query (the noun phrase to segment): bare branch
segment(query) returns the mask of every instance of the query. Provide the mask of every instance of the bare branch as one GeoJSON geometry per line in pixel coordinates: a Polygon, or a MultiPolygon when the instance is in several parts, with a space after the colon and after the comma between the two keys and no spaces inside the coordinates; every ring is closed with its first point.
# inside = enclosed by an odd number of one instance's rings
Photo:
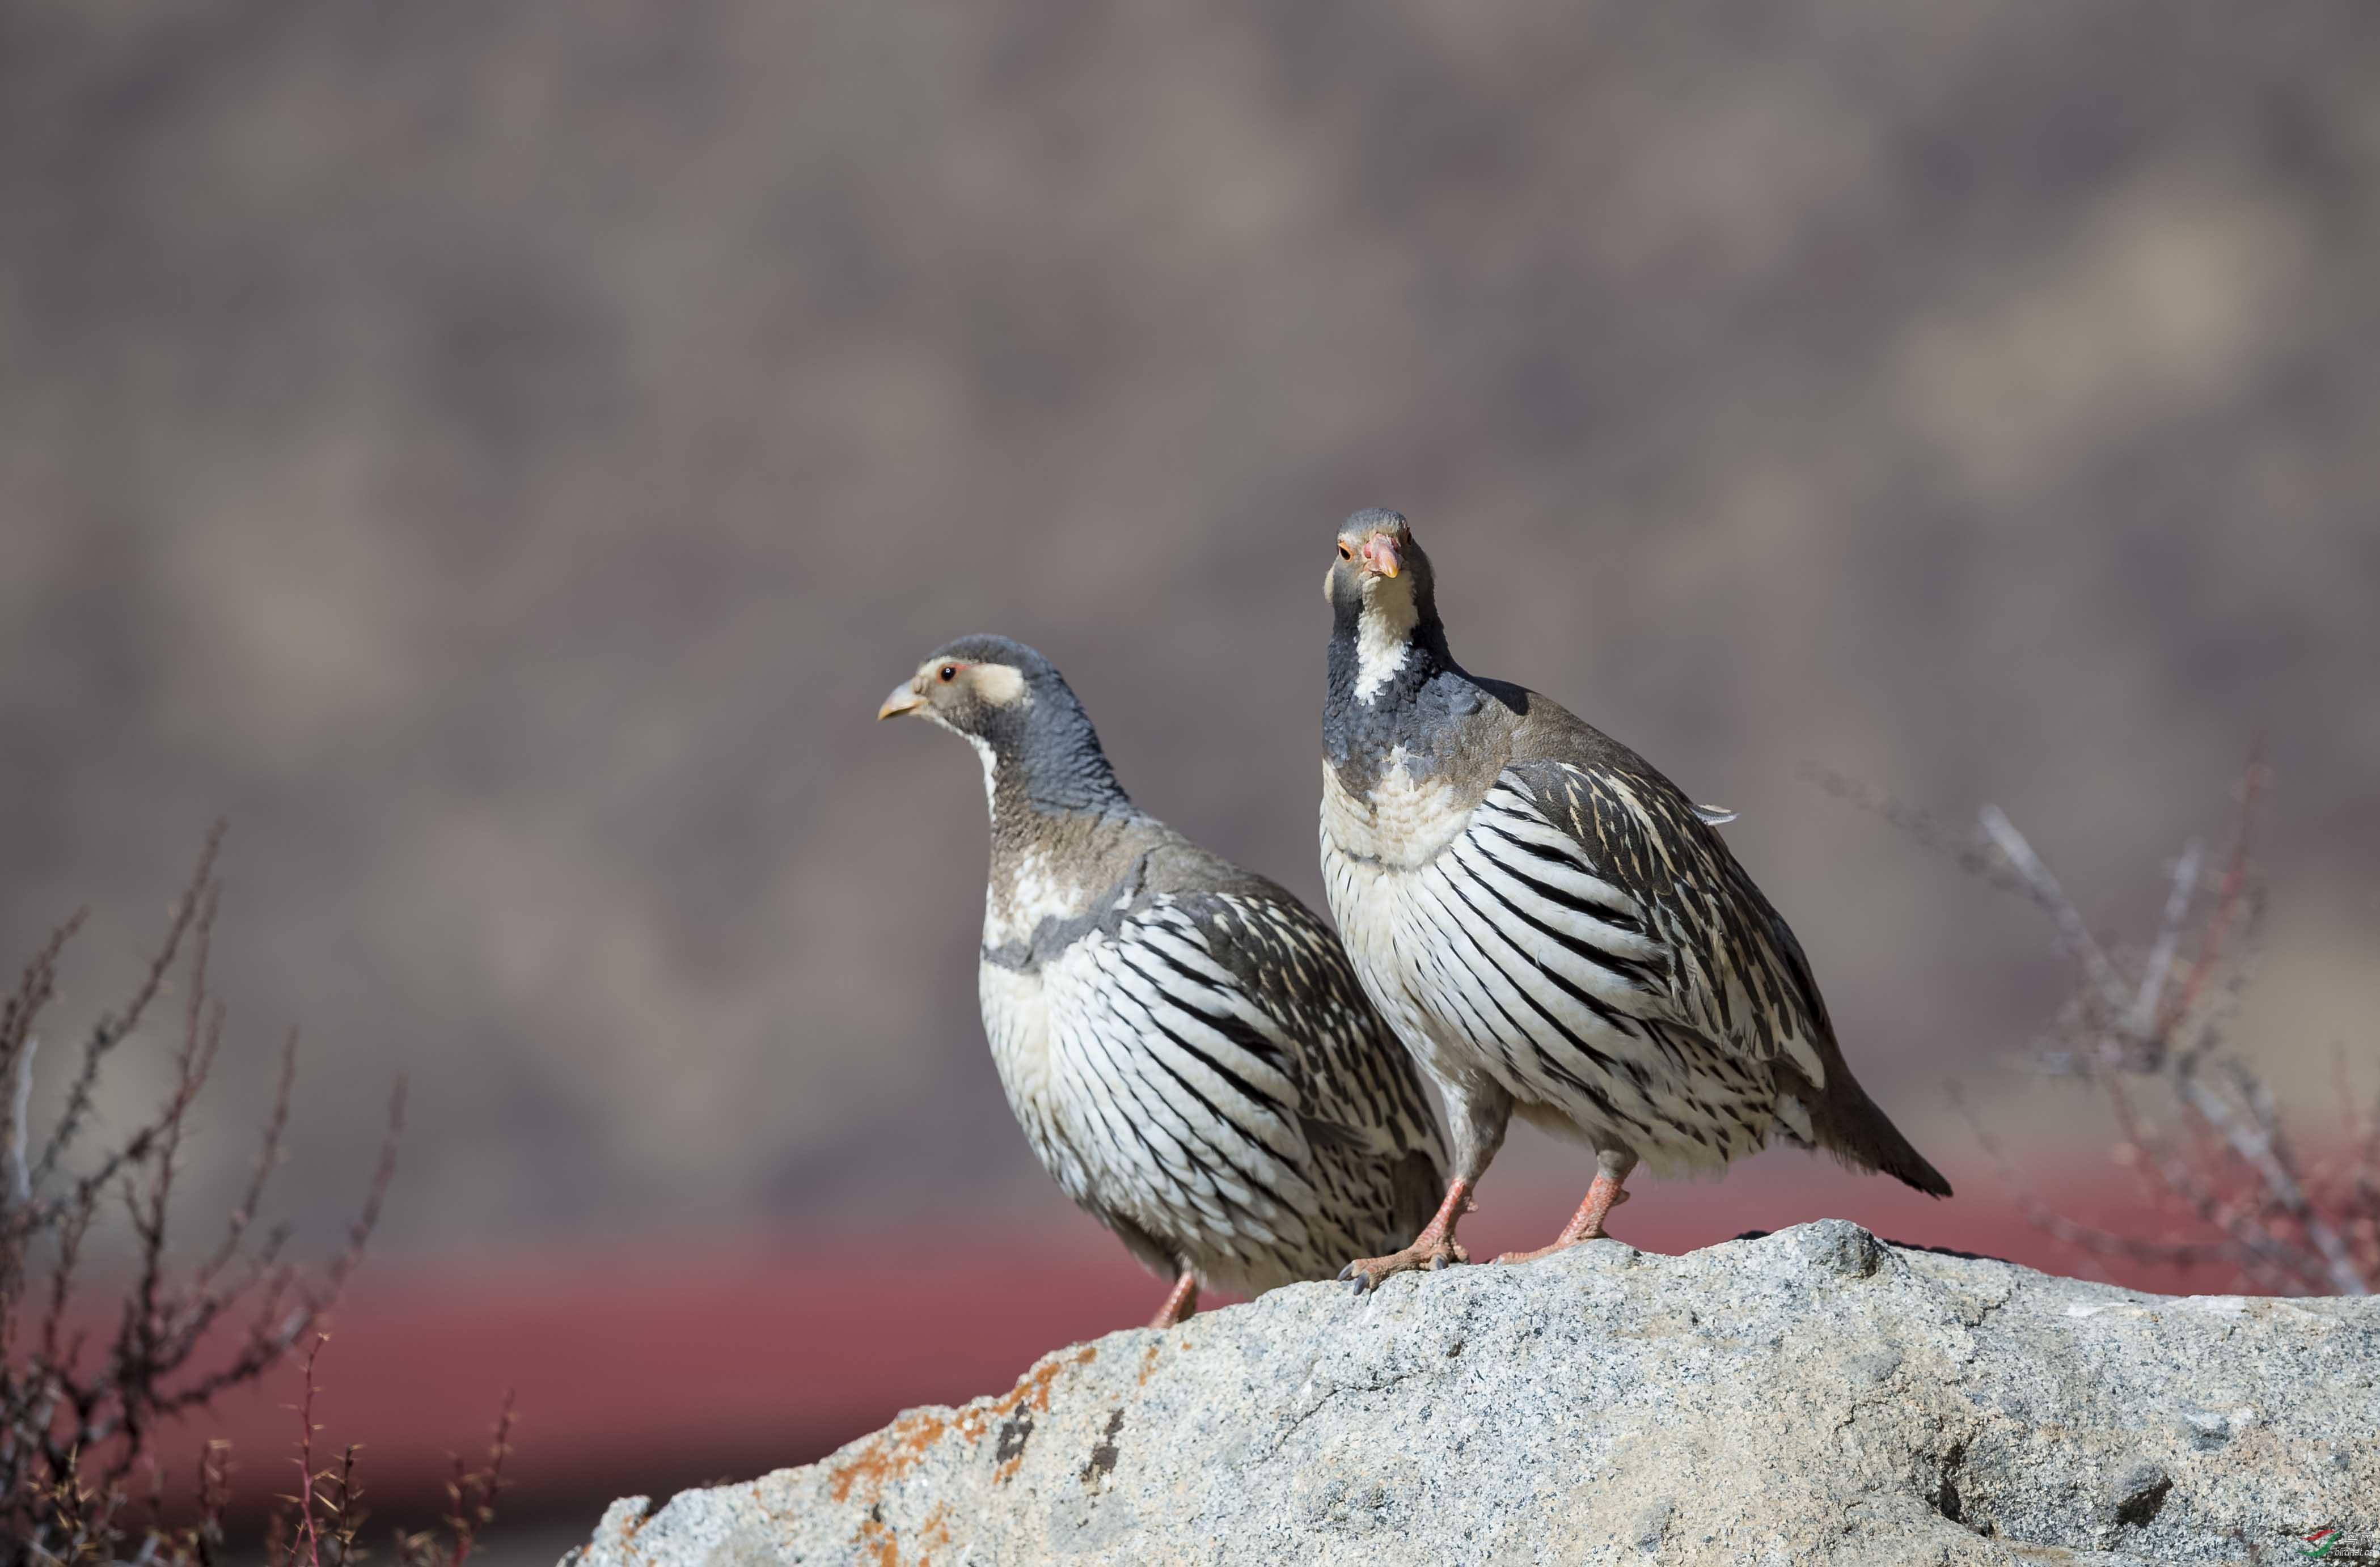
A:
{"type": "MultiPolygon", "coordinates": [[[[2236,831],[2210,899],[2198,896],[2207,879],[2204,848],[2193,839],[2173,865],[2155,932],[2134,973],[2097,941],[2054,874],[2004,813],[1985,806],[1979,820],[2015,884],[2050,918],[2058,947],[2077,963],[2077,1002],[2065,1011],[2057,1039],[2036,1049],[2041,1059],[2070,1075],[2089,1077],[2105,1095],[2121,1137],[2117,1149],[2171,1236],[2122,1235],[2057,1214],[2022,1183],[2014,1163],[1978,1124],[1975,1133],[2036,1228],[2089,1255],[2140,1263],[2227,1266],[2252,1286],[2284,1293],[2370,1294],[2380,1282],[2380,1102],[2365,1122],[2341,1051],[2336,1065],[2346,1135],[2338,1151],[2309,1166],[2292,1146],[2288,1118],[2262,1076],[2231,1041],[2265,903],[2248,856],[2266,773],[2253,752],[2242,775],[2236,831]]],[[[1916,820],[1939,847],[1939,829],[1896,807],[1896,820],[1916,820]]]]}
{"type": "Polygon", "coordinates": [[[2259,747],[2252,748],[2240,788],[2240,805],[2236,833],[2213,913],[2202,937],[2200,951],[2160,1027],[2168,1028],[2192,1009],[2202,988],[2223,956],[2225,941],[2245,898],[2250,868],[2249,851],[2254,817],[2265,777],[2259,747]]]}
{"type": "Polygon", "coordinates": [[[278,1163],[295,1087],[298,1034],[293,1027],[285,1038],[278,1077],[249,1185],[230,1216],[224,1239],[218,1248],[199,1269],[194,1282],[202,1288],[212,1282],[238,1252],[242,1241],[258,1210],[272,1172],[278,1163]]]}
{"type": "Polygon", "coordinates": [[[2001,891],[2030,899],[2033,890],[2003,862],[1983,851],[1969,834],[1951,831],[1926,811],[1839,771],[1815,763],[1804,763],[1800,774],[1837,799],[1876,815],[1923,846],[1951,860],[1962,871],[2001,891]]]}
{"type": "Polygon", "coordinates": [[[227,825],[219,821],[211,829],[187,889],[174,905],[165,940],[128,1006],[120,1013],[101,1018],[87,1039],[81,1066],[68,1090],[65,1106],[32,1177],[31,1184],[39,1188],[55,1171],[79,1133],[91,1109],[92,1095],[104,1058],[130,1034],[158,993],[187,934],[205,902],[204,893],[212,884],[213,867],[227,825]]]}
{"type": "Polygon", "coordinates": [[[2155,941],[2146,964],[2140,990],[2128,1021],[2129,1030],[2137,1041],[2149,1042],[2155,1034],[2161,997],[2185,928],[2204,855],[2200,840],[2190,839],[2174,868],[2170,888],[2155,941]]]}
{"type": "Polygon", "coordinates": [[[2101,1015],[2119,1019],[2126,1014],[2125,999],[2114,970],[2082,916],[2030,844],[1998,807],[1985,805],[1979,813],[1980,826],[2031,892],[2034,901],[2054,919],[2063,947],[2081,963],[2102,1008],[2101,1015]]]}
{"type": "MultiPolygon", "coordinates": [[[[183,1159],[196,1130],[192,1111],[225,1047],[225,1012],[208,986],[220,887],[212,877],[219,826],[169,917],[165,938],[128,1003],[93,1026],[37,1158],[28,1120],[37,1051],[33,1024],[55,993],[55,964],[80,917],[55,930],[0,1006],[0,1542],[30,1541],[30,1560],[212,1567],[221,1552],[229,1463],[213,1446],[200,1456],[198,1522],[169,1533],[161,1521],[154,1445],[164,1423],[273,1372],[318,1329],[359,1263],[383,1208],[404,1122],[404,1083],[394,1086],[386,1136],[358,1214],[335,1255],[304,1271],[282,1261],[289,1227],[259,1223],[265,1190],[279,1161],[293,1113],[296,1034],[287,1037],[246,1187],[210,1248],[194,1267],[176,1267],[168,1239],[183,1159]],[[181,1029],[164,1100],[126,1136],[100,1142],[79,1172],[66,1162],[91,1128],[102,1070],[174,979],[183,984],[181,1029]],[[115,1305],[114,1331],[92,1341],[69,1322],[79,1263],[91,1226],[119,1210],[131,1236],[132,1277],[115,1305]],[[23,1312],[29,1269],[46,1257],[49,1282],[36,1316],[23,1312]],[[145,1524],[132,1497],[144,1476],[149,1500],[145,1524]],[[238,1312],[248,1318],[237,1335],[221,1330],[238,1312]]],[[[299,1523],[305,1567],[348,1567],[361,1514],[351,1459],[319,1476],[301,1449],[307,1510],[299,1523]]],[[[305,1357],[310,1388],[319,1341],[305,1357]]],[[[30,1559],[11,1547],[0,1563],[30,1559]]]]}

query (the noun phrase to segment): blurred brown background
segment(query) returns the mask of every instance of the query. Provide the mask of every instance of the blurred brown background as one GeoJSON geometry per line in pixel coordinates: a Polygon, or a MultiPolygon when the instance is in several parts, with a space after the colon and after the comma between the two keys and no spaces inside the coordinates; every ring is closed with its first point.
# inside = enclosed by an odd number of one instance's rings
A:
{"type": "MultiPolygon", "coordinates": [[[[974,758],[940,735],[870,723],[877,698],[942,638],[993,628],[1036,643],[1070,674],[1142,803],[1312,899],[1324,565],[1335,520],[1366,504],[1404,509],[1438,560],[1457,656],[1550,691],[1742,818],[1730,838],[1803,935],[1863,1078],[1962,1186],[1985,1178],[1942,1083],[2064,1136],[2087,1173],[2106,1139],[2009,1069],[2064,983],[2035,919],[1802,776],[1828,766],[1961,820],[1998,802],[2112,931],[2143,928],[2181,840],[2222,832],[2233,779],[2259,728],[2278,777],[2262,854],[2276,896],[2252,1011],[2283,1084],[2313,1081],[2335,1040],[2370,1055],[2380,986],[2380,11],[2339,4],[1560,6],[1442,3],[1153,6],[263,0],[190,6],[14,0],[0,28],[0,952],[92,905],[69,1000],[87,1016],[128,976],[212,816],[233,820],[219,966],[237,1036],[192,1203],[230,1188],[279,1027],[309,1035],[288,1206],[319,1236],[352,1204],[389,1076],[410,1075],[415,1122],[377,1270],[469,1282],[491,1258],[741,1235],[863,1280],[919,1233],[1078,1241],[1128,1306],[1144,1287],[1035,1168],[1000,1096],[974,1012],[983,809],[974,758]]],[[[1552,1228],[1574,1198],[1575,1160],[1524,1131],[1496,1173],[1518,1233],[1552,1228]]],[[[1729,1184],[1663,1196],[1733,1228],[1729,1184]]]]}

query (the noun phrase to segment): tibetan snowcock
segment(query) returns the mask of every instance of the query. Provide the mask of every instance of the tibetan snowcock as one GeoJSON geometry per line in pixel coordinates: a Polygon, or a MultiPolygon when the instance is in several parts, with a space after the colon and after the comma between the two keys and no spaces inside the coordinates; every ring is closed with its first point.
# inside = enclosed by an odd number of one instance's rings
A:
{"type": "Polygon", "coordinates": [[[1415,1067],[1365,997],[1335,935],[1286,891],[1196,846],[1135,805],[1119,784],[1077,697],[1047,659],[1014,640],[978,635],[946,644],[890,694],[879,715],[917,714],[969,740],[982,760],[990,812],[990,859],[979,967],[981,1011],[1000,1079],[1035,1154],[1067,1195],[1117,1234],[1135,1256],[1174,1284],[1155,1322],[1167,1327],[1193,1312],[1201,1285],[1250,1295],[1293,1281],[1330,1278],[1349,1257],[1403,1246],[1429,1218],[1444,1178],[1442,1142],[1415,1067]]]}
{"type": "Polygon", "coordinates": [[[1431,562],[1395,511],[1357,512],[1340,528],[1325,587],[1333,615],[1325,709],[1321,858],[1329,901],[1363,987],[1439,1090],[1448,1112],[1455,1168],[1438,1212],[1410,1247],[1354,1261],[1342,1275],[1366,1288],[1402,1269],[1465,1260],[1454,1233],[1514,1113],[1594,1150],[1597,1170],[1583,1205],[1549,1247],[1504,1258],[1517,1262],[1596,1237],[1639,1160],[1659,1173],[1716,1170],[1775,1139],[1819,1149],[1937,1197],[1950,1188],[1852,1078],[1801,944],[1717,832],[1730,813],[1697,806],[1645,760],[1536,691],[1464,672],[1451,653],[1436,603],[1431,562]]]}

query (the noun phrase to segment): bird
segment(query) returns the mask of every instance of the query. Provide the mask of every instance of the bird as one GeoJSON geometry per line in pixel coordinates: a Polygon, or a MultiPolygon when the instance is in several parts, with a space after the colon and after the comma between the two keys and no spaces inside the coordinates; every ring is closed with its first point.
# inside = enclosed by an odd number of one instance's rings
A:
{"type": "Polygon", "coordinates": [[[1861,1087],[1846,1064],[1804,949],[1718,832],[1734,813],[1696,804],[1645,759],[1537,691],[1466,672],[1449,650],[1430,559],[1397,511],[1357,511],[1340,527],[1324,587],[1332,613],[1324,711],[1320,854],[1328,901],[1363,988],[1439,1091],[1452,1149],[1451,1178],[1437,1212],[1407,1248],[1352,1261],[1342,1275],[1362,1291],[1400,1271],[1469,1261],[1455,1233],[1514,1115],[1593,1150],[1597,1170],[1582,1205],[1550,1245],[1498,1258],[1523,1262],[1597,1238],[1640,1160],[1658,1176],[1712,1172],[1774,1141],[1826,1151],[1854,1169],[1883,1172],[1937,1197],[1951,1188],[1861,1087]]]}
{"type": "Polygon", "coordinates": [[[990,823],[990,861],[978,979],[983,1024],[1002,1088],[1034,1153],[1067,1196],[1117,1235],[1133,1256],[1172,1284],[1150,1326],[1171,1328],[1196,1311],[1201,1287],[1250,1296],[1291,1282],[1330,1279],[1348,1256],[1404,1245],[1433,1212],[1444,1176],[1444,1144],[1414,1064],[1369,1004],[1331,929],[1282,887],[1200,847],[1136,806],[1119,783],[1083,705],[1056,668],[1035,650],[1002,637],[971,635],[941,647],[881,703],[879,719],[913,714],[967,739],[982,762],[990,823]]]}

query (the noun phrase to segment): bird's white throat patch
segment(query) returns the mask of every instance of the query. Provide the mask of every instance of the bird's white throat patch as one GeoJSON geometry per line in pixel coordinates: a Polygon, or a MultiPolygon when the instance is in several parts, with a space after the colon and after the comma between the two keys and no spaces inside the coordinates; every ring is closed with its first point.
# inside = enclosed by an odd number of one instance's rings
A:
{"type": "Polygon", "coordinates": [[[990,744],[979,736],[962,734],[978,756],[983,771],[988,804],[996,804],[998,764],[997,753],[990,744]]]}
{"type": "Polygon", "coordinates": [[[1411,634],[1419,618],[1410,580],[1375,577],[1366,579],[1356,638],[1357,668],[1354,694],[1357,700],[1367,703],[1403,668],[1411,654],[1411,634]]]}

